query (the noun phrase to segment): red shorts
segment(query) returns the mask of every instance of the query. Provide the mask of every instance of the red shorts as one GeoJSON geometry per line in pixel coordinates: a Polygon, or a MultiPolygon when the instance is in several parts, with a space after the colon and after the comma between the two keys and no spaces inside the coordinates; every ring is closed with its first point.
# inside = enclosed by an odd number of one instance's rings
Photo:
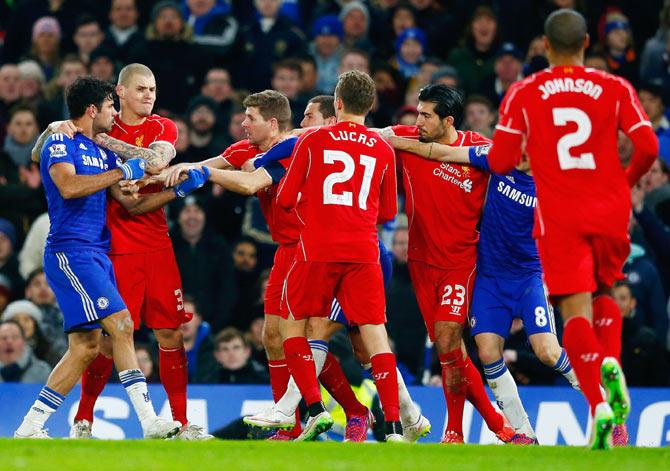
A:
{"type": "Polygon", "coordinates": [[[441,269],[423,262],[410,260],[408,266],[410,275],[415,291],[418,304],[431,340],[434,340],[434,324],[438,321],[450,321],[462,324],[466,323],[471,302],[472,291],[476,268],[474,264],[468,268],[448,269],[441,269]]]}
{"type": "Polygon", "coordinates": [[[183,304],[183,295],[180,275],[172,247],[149,253],[109,255],[113,265],[118,289],[129,310],[134,322],[135,329],[139,329],[140,321],[147,327],[154,329],[176,329],[186,320],[183,304]]]}
{"type": "Polygon", "coordinates": [[[612,286],[614,282],[623,278],[622,268],[630,252],[630,240],[626,233],[617,236],[613,234],[581,234],[558,227],[549,228],[545,226],[543,235],[536,240],[544,272],[545,280],[550,295],[564,295],[585,292],[594,292],[599,285],[612,286]]]}
{"type": "Polygon", "coordinates": [[[379,264],[328,262],[308,262],[296,260],[291,267],[285,281],[282,303],[282,312],[284,319],[291,315],[296,321],[312,317],[326,317],[330,314],[333,298],[337,298],[351,325],[362,325],[369,324],[378,325],[386,323],[386,305],[382,272],[379,264]]]}
{"type": "Polygon", "coordinates": [[[295,258],[295,254],[297,245],[284,246],[280,245],[275,252],[274,263],[270,272],[267,284],[264,300],[264,311],[266,315],[281,315],[281,302],[284,283],[287,274],[295,258]]]}

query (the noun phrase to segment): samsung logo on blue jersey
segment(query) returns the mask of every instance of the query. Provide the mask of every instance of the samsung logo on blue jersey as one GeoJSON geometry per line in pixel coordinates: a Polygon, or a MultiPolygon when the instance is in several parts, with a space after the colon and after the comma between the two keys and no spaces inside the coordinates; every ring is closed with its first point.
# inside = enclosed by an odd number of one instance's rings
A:
{"type": "Polygon", "coordinates": [[[106,156],[105,158],[93,157],[85,155],[82,155],[82,163],[87,166],[97,167],[103,170],[108,170],[108,165],[106,161],[106,156]]]}
{"type": "Polygon", "coordinates": [[[514,201],[522,205],[529,207],[535,207],[538,199],[534,196],[528,195],[508,185],[503,181],[499,181],[497,188],[497,191],[501,193],[505,196],[514,201]]]}

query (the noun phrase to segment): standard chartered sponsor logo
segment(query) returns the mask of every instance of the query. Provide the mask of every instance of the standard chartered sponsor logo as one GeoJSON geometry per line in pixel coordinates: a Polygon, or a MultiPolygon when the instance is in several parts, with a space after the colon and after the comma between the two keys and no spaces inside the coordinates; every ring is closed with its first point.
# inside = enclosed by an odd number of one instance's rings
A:
{"type": "Polygon", "coordinates": [[[463,177],[463,173],[457,168],[449,164],[443,163],[432,171],[433,175],[438,177],[449,183],[453,184],[464,190],[465,192],[470,193],[473,185],[472,180],[468,178],[462,181],[459,179],[463,177]]]}

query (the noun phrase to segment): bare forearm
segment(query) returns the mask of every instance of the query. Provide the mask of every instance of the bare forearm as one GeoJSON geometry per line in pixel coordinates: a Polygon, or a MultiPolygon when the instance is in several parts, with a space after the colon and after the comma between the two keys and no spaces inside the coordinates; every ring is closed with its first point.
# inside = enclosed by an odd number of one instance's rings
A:
{"type": "Polygon", "coordinates": [[[39,162],[40,160],[41,149],[46,141],[53,132],[50,125],[46,127],[46,128],[39,137],[31,152],[31,158],[33,162],[39,162]]]}
{"type": "Polygon", "coordinates": [[[131,215],[136,215],[151,212],[163,207],[172,201],[176,199],[176,195],[173,189],[167,189],[160,192],[143,195],[137,200],[136,204],[129,208],[128,211],[131,215]]]}
{"type": "Polygon", "coordinates": [[[166,167],[171,160],[170,156],[160,152],[154,149],[134,146],[117,139],[104,134],[96,135],[96,140],[98,144],[110,150],[115,153],[124,160],[135,158],[142,158],[146,163],[149,171],[153,170],[158,171],[166,167]]]}
{"type": "Polygon", "coordinates": [[[219,185],[228,190],[245,195],[252,195],[260,190],[269,186],[272,184],[272,179],[263,170],[250,173],[237,171],[211,169],[209,180],[219,185]]]}
{"type": "Polygon", "coordinates": [[[433,142],[427,143],[421,142],[416,140],[408,139],[393,136],[388,139],[393,147],[397,150],[405,151],[413,153],[428,159],[446,162],[463,163],[469,163],[468,151],[469,147],[454,147],[433,142]]]}
{"type": "Polygon", "coordinates": [[[123,172],[119,169],[115,169],[96,175],[71,175],[63,176],[61,181],[55,183],[64,199],[71,199],[85,197],[118,183],[123,177],[123,172]]]}

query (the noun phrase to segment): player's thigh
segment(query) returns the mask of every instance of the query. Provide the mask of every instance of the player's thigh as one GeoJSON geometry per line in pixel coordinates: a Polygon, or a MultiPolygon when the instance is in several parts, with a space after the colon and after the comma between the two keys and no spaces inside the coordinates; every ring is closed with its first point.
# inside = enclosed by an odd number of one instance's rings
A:
{"type": "Polygon", "coordinates": [[[180,273],[172,247],[146,255],[146,262],[148,266],[146,281],[147,285],[142,316],[142,322],[148,327],[154,329],[177,329],[185,320],[185,313],[183,299],[183,294],[180,273]]]}
{"type": "Polygon", "coordinates": [[[147,271],[148,267],[145,266],[145,258],[144,254],[118,254],[109,256],[113,265],[114,273],[119,293],[124,300],[131,314],[136,330],[140,325],[144,307],[147,287],[147,271]]]}
{"type": "Polygon", "coordinates": [[[292,264],[295,257],[295,246],[279,246],[275,253],[273,265],[269,275],[264,298],[264,310],[265,314],[274,315],[278,316],[282,314],[281,307],[282,295],[286,276],[292,264]]]}
{"type": "Polygon", "coordinates": [[[367,324],[376,325],[386,324],[386,305],[383,278],[380,264],[340,264],[343,272],[336,289],[335,295],[350,322],[354,325],[362,326],[367,324]]]}
{"type": "Polygon", "coordinates": [[[289,319],[302,320],[312,317],[326,316],[334,295],[340,271],[336,264],[324,262],[308,262],[295,260],[292,264],[285,279],[282,300],[282,311],[289,319]]]}
{"type": "Polygon", "coordinates": [[[583,292],[593,292],[596,288],[593,252],[588,239],[577,231],[555,226],[547,226],[537,241],[538,248],[544,272],[545,281],[551,296],[560,296],[583,292]]]}
{"type": "Polygon", "coordinates": [[[307,327],[307,337],[312,340],[320,340],[327,341],[339,330],[343,328],[343,324],[334,321],[327,317],[313,317],[309,319],[307,327]]]}
{"type": "Polygon", "coordinates": [[[439,301],[434,322],[453,322],[461,325],[465,325],[467,321],[471,302],[476,269],[474,265],[473,266],[456,269],[445,270],[441,271],[437,287],[438,289],[439,301]]]}
{"type": "Polygon", "coordinates": [[[500,290],[497,279],[479,274],[475,280],[470,311],[470,320],[471,334],[476,338],[481,334],[494,334],[504,339],[508,337],[513,318],[513,313],[511,304],[512,300],[505,297],[505,293],[500,290]]]}
{"type": "Polygon", "coordinates": [[[536,334],[549,334],[556,335],[556,328],[553,308],[549,301],[548,292],[543,282],[542,275],[538,274],[530,275],[524,280],[523,293],[518,303],[518,310],[515,314],[515,317],[520,317],[523,321],[525,331],[528,336],[536,334]]]}
{"type": "Polygon", "coordinates": [[[591,238],[591,245],[593,250],[596,280],[599,286],[603,286],[612,287],[615,282],[624,278],[622,269],[630,253],[630,241],[627,234],[623,234],[619,237],[611,236],[596,236],[591,238]]]}
{"type": "Polygon", "coordinates": [[[435,340],[434,324],[438,303],[437,288],[438,278],[435,274],[437,270],[428,265],[421,262],[409,261],[408,268],[413,287],[415,292],[417,303],[425,324],[431,342],[435,340]]]}
{"type": "Polygon", "coordinates": [[[126,306],[117,289],[112,271],[111,263],[106,254],[89,251],[67,252],[45,253],[44,262],[44,269],[47,280],[55,295],[64,316],[64,328],[66,332],[77,330],[100,329],[100,320],[118,311],[125,310],[126,306]]]}

